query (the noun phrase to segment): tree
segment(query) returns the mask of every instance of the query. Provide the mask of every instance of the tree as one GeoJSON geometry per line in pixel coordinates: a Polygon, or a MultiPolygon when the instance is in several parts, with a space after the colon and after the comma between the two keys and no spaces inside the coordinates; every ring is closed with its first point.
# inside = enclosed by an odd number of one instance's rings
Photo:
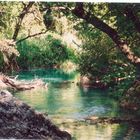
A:
{"type": "MultiPolygon", "coordinates": [[[[84,8],[84,4],[82,3],[76,3],[76,5],[73,11],[72,11],[77,17],[82,19],[86,21],[88,24],[92,24],[92,25],[108,35],[113,41],[116,45],[127,58],[129,61],[130,62],[136,66],[137,70],[137,78],[140,79],[140,58],[133,53],[127,43],[126,40],[124,40],[122,39],[117,31],[118,30],[116,30],[107,24],[102,20],[96,16],[94,14],[90,8],[89,6],[89,10],[87,12],[84,8]]],[[[90,6],[91,6],[92,5],[87,5],[90,6]]],[[[135,24],[136,26],[136,23],[135,24]]]]}
{"type": "MultiPolygon", "coordinates": [[[[67,17],[72,19],[75,23],[76,25],[78,19],[80,19],[84,20],[87,24],[91,24],[94,27],[98,29],[106,34],[111,38],[114,43],[114,46],[119,49],[122,53],[128,60],[131,63],[135,66],[136,66],[137,72],[137,78],[140,79],[140,59],[139,54],[137,55],[131,46],[135,46],[132,44],[137,44],[132,42],[135,40],[138,40],[140,35],[135,32],[137,31],[133,29],[135,28],[139,32],[139,11],[139,4],[117,4],[97,3],[99,4],[91,3],[82,3],[78,2],[80,3],[50,3],[51,9],[53,11],[63,13],[63,17],[65,14],[67,17]],[[130,29],[127,31],[128,27],[130,29]],[[124,26],[123,22],[124,23],[126,24],[124,26]],[[122,25],[119,24],[121,23],[122,25]],[[129,30],[132,29],[131,31],[129,30]]],[[[47,6],[44,5],[47,3],[42,3],[44,6],[44,11],[47,10],[47,6]]]]}
{"type": "MultiPolygon", "coordinates": [[[[21,12],[18,17],[17,24],[16,22],[15,28],[12,39],[15,41],[16,41],[19,31],[21,27],[22,22],[25,16],[29,11],[29,10],[32,6],[34,3],[35,2],[28,2],[30,3],[26,4],[23,3],[24,6],[21,12]]],[[[19,69],[16,59],[16,55],[12,54],[9,60],[10,64],[9,63],[9,67],[13,72],[14,69],[19,70],[19,69]]]]}
{"type": "Polygon", "coordinates": [[[14,31],[12,39],[15,40],[17,39],[18,34],[21,27],[22,22],[26,14],[27,14],[34,3],[35,2],[28,2],[30,3],[26,4],[23,3],[24,6],[21,12],[18,17],[18,20],[15,26],[15,31],[14,31]]]}
{"type": "MultiPolygon", "coordinates": [[[[29,35],[23,38],[18,41],[17,42],[17,38],[19,35],[20,30],[23,28],[22,24],[24,20],[24,19],[30,12],[32,13],[31,9],[34,4],[34,2],[26,2],[28,3],[20,2],[1,2],[2,8],[1,7],[2,11],[1,12],[3,13],[1,19],[0,18],[1,25],[1,29],[3,34],[4,34],[3,38],[12,38],[15,43],[14,43],[16,46],[16,43],[20,42],[29,38],[32,37],[42,34],[46,33],[48,31],[42,31],[38,33],[36,33],[32,35],[29,34],[29,35]],[[10,32],[7,33],[6,30],[7,28],[10,32]],[[6,37],[5,35],[6,33],[6,37]]],[[[7,71],[19,70],[19,68],[16,59],[17,54],[16,56],[13,52],[11,55],[7,55],[7,62],[9,62],[5,64],[8,65],[5,67],[7,71]]],[[[11,50],[13,49],[10,46],[11,50]]],[[[14,44],[13,47],[14,48],[15,48],[14,44]]],[[[2,43],[4,41],[3,39],[2,43]]]]}

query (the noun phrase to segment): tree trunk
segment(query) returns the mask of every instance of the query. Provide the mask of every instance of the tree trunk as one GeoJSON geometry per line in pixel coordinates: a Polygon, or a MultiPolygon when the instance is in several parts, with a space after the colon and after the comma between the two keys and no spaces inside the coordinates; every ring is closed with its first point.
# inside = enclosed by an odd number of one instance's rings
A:
{"type": "MultiPolygon", "coordinates": [[[[21,27],[22,22],[25,16],[29,11],[29,10],[32,6],[34,3],[35,2],[30,2],[26,5],[24,5],[24,7],[22,11],[18,17],[18,21],[15,27],[15,31],[14,31],[12,39],[15,41],[16,41],[17,37],[21,27]]],[[[17,63],[16,56],[14,55],[13,54],[10,58],[9,70],[13,71],[14,70],[19,71],[19,67],[17,63]]]]}
{"type": "Polygon", "coordinates": [[[21,27],[22,22],[25,16],[28,12],[30,8],[31,8],[34,3],[35,2],[30,2],[26,5],[24,5],[24,7],[22,11],[18,17],[18,21],[15,27],[15,29],[12,39],[15,40],[17,39],[18,34],[21,27]]]}

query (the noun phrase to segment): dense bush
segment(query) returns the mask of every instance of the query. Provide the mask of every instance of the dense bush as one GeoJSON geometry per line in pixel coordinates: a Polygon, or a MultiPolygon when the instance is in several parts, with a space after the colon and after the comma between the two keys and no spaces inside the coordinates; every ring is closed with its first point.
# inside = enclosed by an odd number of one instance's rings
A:
{"type": "Polygon", "coordinates": [[[129,63],[128,62],[124,56],[120,54],[119,50],[115,49],[114,47],[114,43],[104,34],[98,31],[93,31],[92,29],[92,35],[89,31],[85,31],[86,35],[85,37],[84,32],[82,32],[82,37],[83,35],[85,40],[81,48],[82,50],[79,55],[78,59],[79,71],[81,75],[86,76],[91,79],[91,81],[99,80],[100,82],[105,84],[109,86],[110,94],[111,95],[116,98],[119,99],[123,96],[123,92],[127,89],[134,80],[135,76],[135,69],[133,65],[129,63]]]}
{"type": "Polygon", "coordinates": [[[20,57],[17,58],[18,64],[21,69],[25,69],[40,68],[38,67],[45,68],[49,68],[58,67],[64,62],[69,59],[71,59],[71,61],[74,57],[74,52],[64,44],[58,39],[53,38],[51,35],[49,35],[43,39],[38,39],[36,40],[34,39],[30,41],[23,41],[22,43],[18,44],[18,46],[17,48],[20,54],[20,57]]]}

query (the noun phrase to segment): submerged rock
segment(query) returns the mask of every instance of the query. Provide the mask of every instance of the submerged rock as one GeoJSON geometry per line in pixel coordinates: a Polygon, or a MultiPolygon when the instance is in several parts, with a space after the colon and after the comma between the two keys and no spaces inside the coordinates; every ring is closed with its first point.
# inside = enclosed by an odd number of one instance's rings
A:
{"type": "Polygon", "coordinates": [[[34,111],[31,107],[12,96],[12,94],[7,91],[0,91],[0,139],[7,139],[11,138],[20,139],[39,139],[58,140],[70,140],[71,138],[70,134],[65,131],[62,131],[56,126],[45,116],[41,114],[34,111]]]}

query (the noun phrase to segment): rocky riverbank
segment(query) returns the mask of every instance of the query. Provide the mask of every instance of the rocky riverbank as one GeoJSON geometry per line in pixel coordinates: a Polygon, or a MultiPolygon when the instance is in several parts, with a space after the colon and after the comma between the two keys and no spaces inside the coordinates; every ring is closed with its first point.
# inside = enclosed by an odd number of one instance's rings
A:
{"type": "Polygon", "coordinates": [[[0,139],[7,139],[11,138],[18,139],[39,139],[58,140],[70,140],[71,138],[70,134],[65,131],[62,131],[56,126],[45,116],[33,110],[31,107],[12,96],[12,94],[7,91],[0,91],[0,139]]]}

